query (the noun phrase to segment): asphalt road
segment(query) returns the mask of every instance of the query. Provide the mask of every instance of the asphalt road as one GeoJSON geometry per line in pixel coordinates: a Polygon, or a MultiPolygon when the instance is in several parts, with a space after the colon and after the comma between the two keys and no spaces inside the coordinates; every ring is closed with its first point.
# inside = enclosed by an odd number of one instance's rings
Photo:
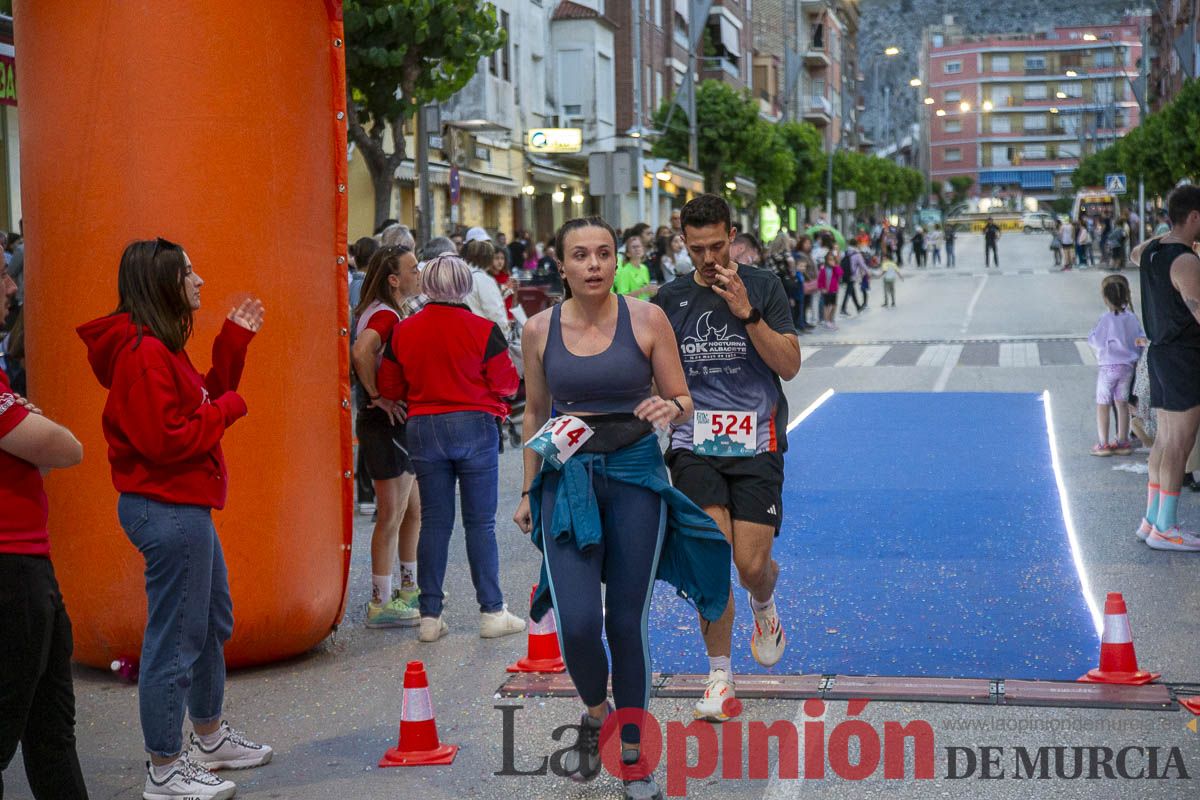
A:
{"type": "MultiPolygon", "coordinates": [[[[1106,591],[1124,592],[1141,662],[1171,682],[1200,682],[1195,643],[1199,634],[1196,556],[1152,552],[1131,536],[1144,499],[1144,478],[1087,454],[1094,437],[1093,390],[1096,370],[1078,348],[1102,311],[1098,271],[1053,274],[1047,237],[1016,234],[1001,239],[1002,269],[984,270],[980,237],[960,236],[956,270],[906,268],[895,311],[880,309],[881,287],[876,285],[870,312],[842,321],[838,332],[805,335],[802,342],[810,362],[785,389],[795,414],[825,391],[1050,391],[1063,471],[1093,596],[1101,605],[1106,591]]],[[[450,636],[432,645],[418,643],[415,630],[367,631],[362,624],[368,589],[369,520],[359,517],[356,526],[350,610],[339,631],[314,651],[285,663],[230,674],[226,698],[227,719],[277,750],[270,766],[230,776],[239,783],[239,797],[310,799],[620,797],[619,783],[608,775],[582,788],[556,776],[506,776],[501,706],[513,706],[513,768],[528,771],[562,745],[551,738],[556,727],[578,720],[578,702],[566,699],[497,699],[504,667],[524,652],[524,636],[481,641],[461,536],[454,540],[448,580],[450,636]],[[442,740],[462,746],[456,762],[450,766],[379,770],[375,763],[396,739],[404,664],[414,658],[427,663],[442,740]]],[[[1189,777],[1200,773],[1200,735],[1188,729],[1189,713],[874,702],[854,716],[881,732],[886,721],[927,720],[936,736],[932,778],[916,779],[910,762],[904,781],[884,778],[882,765],[865,780],[848,780],[830,771],[819,781],[801,768],[802,780],[705,777],[687,783],[688,797],[781,798],[917,797],[922,798],[1195,798],[1198,788],[1174,770],[1166,780],[1054,778],[1053,750],[1046,780],[1012,779],[1017,748],[1066,746],[1068,776],[1074,746],[1156,747],[1159,774],[1176,746],[1189,777]],[[973,778],[948,778],[948,747],[972,747],[978,761],[973,778]],[[1005,770],[1004,779],[980,779],[983,746],[1006,748],[992,755],[1005,770]]],[[[135,689],[102,672],[79,667],[76,677],[79,750],[93,798],[138,797],[144,776],[135,689]]],[[[498,523],[504,591],[512,608],[522,610],[539,565],[537,553],[509,520],[521,485],[519,455],[510,449],[502,457],[498,523]]],[[[828,737],[852,710],[842,701],[807,716],[801,701],[752,700],[746,702],[744,720],[814,722],[821,717],[828,737]]],[[[691,700],[655,699],[651,710],[661,721],[690,720],[691,700]]],[[[4,776],[11,797],[29,797],[18,757],[4,776]]],[[[1148,763],[1145,751],[1129,762],[1133,773],[1148,763]]],[[[1194,517],[1195,499],[1183,499],[1184,518],[1194,517]]],[[[871,443],[847,440],[868,458],[871,443]]],[[[1144,452],[1124,462],[1145,463],[1144,452]]],[[[699,758],[692,740],[689,764],[699,758]]],[[[851,764],[861,751],[851,746],[851,764]]]]}

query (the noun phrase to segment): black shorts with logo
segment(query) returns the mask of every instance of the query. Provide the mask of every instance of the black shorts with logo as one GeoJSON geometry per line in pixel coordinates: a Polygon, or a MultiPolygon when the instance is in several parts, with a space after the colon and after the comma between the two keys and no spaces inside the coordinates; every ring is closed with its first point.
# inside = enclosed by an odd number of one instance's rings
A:
{"type": "Polygon", "coordinates": [[[674,486],[700,507],[717,506],[727,507],[733,520],[773,526],[778,534],[782,519],[783,454],[778,452],[764,452],[751,457],[722,457],[702,456],[685,449],[671,449],[665,454],[674,486]]]}
{"type": "Polygon", "coordinates": [[[1151,345],[1147,355],[1147,364],[1150,382],[1151,407],[1168,411],[1184,411],[1200,405],[1200,349],[1175,345],[1151,345]]]}
{"type": "Polygon", "coordinates": [[[394,479],[406,473],[415,472],[407,448],[404,424],[394,425],[384,410],[373,406],[359,409],[356,422],[356,433],[366,470],[370,478],[378,481],[394,479]]]}

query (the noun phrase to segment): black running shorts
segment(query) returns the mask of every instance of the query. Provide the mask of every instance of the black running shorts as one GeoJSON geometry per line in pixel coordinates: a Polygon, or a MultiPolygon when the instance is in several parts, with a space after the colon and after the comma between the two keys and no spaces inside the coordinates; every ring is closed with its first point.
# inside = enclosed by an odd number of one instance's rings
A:
{"type": "Polygon", "coordinates": [[[783,456],[780,452],[767,452],[745,458],[700,456],[687,449],[671,449],[665,454],[674,486],[700,507],[721,506],[728,508],[733,520],[773,526],[778,534],[782,519],[783,456]]]}
{"type": "Polygon", "coordinates": [[[373,480],[389,480],[414,471],[407,449],[404,425],[393,425],[386,412],[378,407],[366,407],[359,410],[356,423],[356,433],[368,476],[373,480]]]}
{"type": "Polygon", "coordinates": [[[1173,345],[1151,345],[1148,354],[1148,369],[1150,381],[1150,400],[1152,408],[1170,411],[1185,411],[1200,405],[1200,349],[1173,345]]]}

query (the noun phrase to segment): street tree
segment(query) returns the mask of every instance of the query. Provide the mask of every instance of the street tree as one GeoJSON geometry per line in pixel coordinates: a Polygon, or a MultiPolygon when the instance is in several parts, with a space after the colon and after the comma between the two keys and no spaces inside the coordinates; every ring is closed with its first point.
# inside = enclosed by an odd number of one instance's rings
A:
{"type": "MultiPolygon", "coordinates": [[[[787,143],[759,114],[758,105],[748,93],[739,91],[719,81],[708,80],[699,84],[696,90],[698,129],[699,170],[704,177],[707,191],[725,195],[725,183],[740,175],[753,179],[758,186],[759,200],[780,203],[793,178],[795,168],[794,161],[787,152],[787,143]]],[[[654,114],[654,125],[665,133],[654,145],[653,155],[684,162],[688,152],[688,120],[677,108],[673,114],[668,100],[654,114]]]]}
{"type": "Polygon", "coordinates": [[[494,5],[473,0],[344,0],[348,105],[348,135],[365,160],[373,184],[376,226],[389,216],[396,170],[407,156],[403,124],[414,117],[419,107],[432,102],[444,102],[465,86],[477,71],[481,59],[495,52],[506,40],[506,33],[499,26],[494,5]],[[390,131],[391,150],[385,146],[385,131],[390,131]]]}
{"type": "Polygon", "coordinates": [[[776,129],[795,164],[795,171],[791,182],[783,194],[783,207],[813,206],[819,203],[824,191],[822,176],[826,158],[823,149],[821,134],[810,122],[785,122],[777,125],[776,129]]]}

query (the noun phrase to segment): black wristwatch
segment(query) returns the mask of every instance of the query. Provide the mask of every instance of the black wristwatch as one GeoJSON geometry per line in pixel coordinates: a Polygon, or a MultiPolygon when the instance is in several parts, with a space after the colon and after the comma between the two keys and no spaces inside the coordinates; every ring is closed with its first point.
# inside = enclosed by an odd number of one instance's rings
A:
{"type": "Polygon", "coordinates": [[[678,411],[678,416],[683,416],[685,412],[682,405],[677,398],[671,398],[670,401],[672,403],[677,407],[678,411]]]}
{"type": "Polygon", "coordinates": [[[744,324],[747,325],[753,324],[761,321],[762,315],[758,308],[752,308],[749,316],[743,320],[744,324]]]}

